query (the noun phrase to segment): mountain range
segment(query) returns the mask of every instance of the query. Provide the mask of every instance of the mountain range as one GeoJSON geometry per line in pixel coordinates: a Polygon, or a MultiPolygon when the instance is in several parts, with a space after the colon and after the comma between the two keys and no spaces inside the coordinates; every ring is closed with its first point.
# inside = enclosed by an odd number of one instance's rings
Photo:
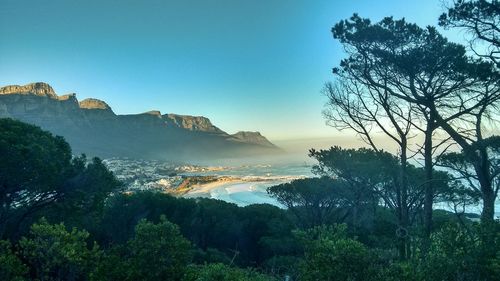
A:
{"type": "Polygon", "coordinates": [[[40,82],[23,85],[11,85],[0,88],[0,118],[11,118],[36,125],[57,135],[63,136],[70,144],[75,154],[84,153],[91,156],[97,156],[105,158],[114,157],[126,157],[142,159],[159,159],[175,161],[186,161],[244,157],[256,155],[281,153],[281,149],[274,145],[258,132],[239,132],[235,134],[228,134],[211,123],[207,117],[172,114],[163,114],[155,110],[138,114],[121,115],[115,114],[111,107],[104,101],[97,99],[85,99],[79,102],[75,94],[69,94],[58,96],[50,85],[40,82]]]}

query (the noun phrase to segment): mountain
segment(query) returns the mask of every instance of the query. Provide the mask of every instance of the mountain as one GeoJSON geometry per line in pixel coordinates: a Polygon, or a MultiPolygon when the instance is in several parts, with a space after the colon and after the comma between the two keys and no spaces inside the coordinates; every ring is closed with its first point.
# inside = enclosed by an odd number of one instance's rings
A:
{"type": "Polygon", "coordinates": [[[55,134],[63,136],[71,145],[75,153],[85,153],[92,156],[107,157],[126,157],[146,159],[162,159],[175,161],[202,160],[244,157],[259,154],[278,153],[282,151],[258,132],[241,132],[231,135],[218,128],[207,117],[172,114],[163,114],[159,111],[154,110],[139,114],[117,115],[106,102],[96,99],[86,99],[78,102],[75,93],[58,96],[50,85],[39,82],[21,86],[13,85],[0,88],[0,118],[11,118],[34,124],[55,134]]]}

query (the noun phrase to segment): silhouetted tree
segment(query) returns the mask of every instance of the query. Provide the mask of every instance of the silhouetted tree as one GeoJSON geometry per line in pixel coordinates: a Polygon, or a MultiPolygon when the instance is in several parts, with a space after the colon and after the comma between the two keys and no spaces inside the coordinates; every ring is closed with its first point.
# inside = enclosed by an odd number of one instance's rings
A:
{"type": "Polygon", "coordinates": [[[334,36],[344,45],[349,57],[342,61],[339,69],[335,69],[335,73],[340,73],[353,79],[358,83],[366,87],[379,89],[400,100],[417,106],[422,114],[427,112],[435,124],[433,126],[441,128],[463,149],[464,153],[474,167],[481,184],[484,204],[483,213],[483,221],[492,220],[494,211],[490,176],[488,175],[490,159],[485,151],[478,153],[479,144],[483,142],[483,122],[500,98],[500,92],[498,86],[498,77],[491,64],[475,60],[467,56],[464,46],[449,42],[432,27],[423,29],[402,20],[384,19],[380,23],[373,24],[368,20],[355,15],[349,20],[341,21],[333,29],[334,36]]]}
{"type": "Polygon", "coordinates": [[[349,206],[348,198],[345,195],[345,186],[343,182],[326,177],[319,178],[299,179],[291,182],[269,187],[267,191],[271,196],[275,198],[297,217],[297,223],[304,227],[309,227],[321,225],[329,222],[333,222],[335,217],[346,217],[339,214],[349,206]]]}
{"type": "Polygon", "coordinates": [[[64,181],[72,175],[71,154],[71,149],[62,137],[55,137],[37,127],[9,119],[0,119],[0,235],[5,236],[10,231],[15,232],[23,220],[34,212],[54,202],[64,196],[64,181]]]}
{"type": "MultiPolygon", "coordinates": [[[[379,129],[388,137],[398,145],[400,166],[399,164],[399,178],[397,188],[401,208],[400,217],[400,227],[406,229],[408,226],[409,216],[407,208],[408,194],[407,168],[408,156],[408,143],[411,136],[411,119],[412,111],[410,103],[399,103],[385,90],[374,87],[366,87],[362,84],[358,83],[354,78],[341,71],[333,70],[337,77],[336,83],[327,83],[324,90],[329,99],[328,106],[324,113],[329,125],[341,130],[347,128],[353,130],[376,151],[380,151],[373,139],[372,130],[379,129]]],[[[401,255],[404,256],[406,251],[404,245],[401,248],[401,255]]]]}
{"type": "Polygon", "coordinates": [[[110,193],[121,185],[99,159],[95,158],[88,164],[85,156],[73,158],[68,144],[62,137],[56,136],[37,127],[9,119],[0,119],[0,237],[17,236],[38,217],[42,215],[58,220],[65,220],[82,227],[85,220],[89,221],[92,216],[101,216],[105,200],[110,193]]]}
{"type": "MultiPolygon", "coordinates": [[[[402,210],[405,209],[408,215],[408,227],[412,226],[421,212],[425,199],[424,193],[425,175],[424,170],[409,164],[406,169],[407,185],[407,198],[406,205],[402,205],[399,186],[399,164],[398,158],[389,153],[365,148],[355,149],[343,149],[339,147],[333,147],[328,150],[311,150],[310,155],[318,160],[319,164],[313,168],[316,173],[329,176],[343,181],[349,186],[348,190],[352,193],[357,194],[357,198],[364,198],[364,203],[376,206],[382,201],[394,214],[398,221],[399,228],[402,224],[402,210]]],[[[442,171],[433,171],[434,185],[436,190],[432,199],[433,203],[438,194],[443,194],[449,187],[448,183],[451,179],[447,173],[442,171]]],[[[407,234],[400,238],[405,245],[408,233],[408,228],[399,230],[398,234],[407,234]]]]}
{"type": "MultiPolygon", "coordinates": [[[[310,149],[309,156],[317,160],[318,164],[313,167],[313,172],[318,175],[333,178],[343,183],[345,187],[341,195],[351,208],[353,222],[352,224],[355,228],[359,226],[358,221],[362,209],[374,211],[382,198],[390,201],[393,208],[397,209],[395,213],[398,219],[402,219],[402,210],[401,202],[395,193],[390,193],[398,188],[398,159],[390,154],[382,151],[376,151],[364,148],[358,149],[343,149],[337,145],[327,150],[320,150],[310,149]]],[[[365,216],[369,215],[365,211],[365,216]]]]}
{"type": "Polygon", "coordinates": [[[471,48],[475,54],[481,57],[489,59],[495,63],[500,68],[500,2],[497,0],[454,0],[452,6],[448,8],[447,12],[442,14],[439,19],[439,25],[446,27],[450,27],[464,29],[470,36],[469,43],[471,48]],[[476,43],[480,43],[478,47],[476,43]],[[481,50],[483,46],[485,50],[481,50]]]}

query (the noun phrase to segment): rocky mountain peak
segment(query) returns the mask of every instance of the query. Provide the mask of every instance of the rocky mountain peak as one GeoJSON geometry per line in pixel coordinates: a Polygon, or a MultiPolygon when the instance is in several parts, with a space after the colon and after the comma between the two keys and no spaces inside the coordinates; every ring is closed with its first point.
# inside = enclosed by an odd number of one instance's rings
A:
{"type": "Polygon", "coordinates": [[[213,132],[216,133],[223,133],[223,131],[213,125],[209,119],[205,117],[201,116],[178,115],[176,114],[166,114],[162,116],[168,121],[172,123],[176,126],[185,129],[193,131],[213,132]]]}
{"type": "Polygon", "coordinates": [[[234,134],[233,135],[233,136],[250,137],[263,137],[260,132],[242,131],[240,131],[234,134]]]}
{"type": "Polygon", "coordinates": [[[23,86],[17,85],[11,85],[0,88],[0,95],[18,94],[23,95],[32,95],[48,97],[56,99],[58,98],[54,90],[49,84],[41,82],[37,82],[35,83],[31,83],[23,86]]]}
{"type": "Polygon", "coordinates": [[[76,94],[74,93],[69,93],[71,94],[61,95],[63,96],[59,96],[56,98],[60,101],[74,101],[78,102],[76,96],[76,94]]]}
{"type": "Polygon", "coordinates": [[[105,102],[101,100],[92,98],[88,98],[79,102],[79,104],[80,108],[85,109],[94,109],[107,110],[111,111],[111,107],[105,102]]]}
{"type": "Polygon", "coordinates": [[[261,132],[240,131],[230,136],[234,140],[257,144],[265,146],[274,147],[274,144],[273,144],[266,138],[259,133],[261,132]]]}
{"type": "Polygon", "coordinates": [[[154,115],[152,116],[162,117],[162,115],[160,111],[156,110],[152,110],[147,112],[146,112],[143,114],[154,115]]]}
{"type": "Polygon", "coordinates": [[[201,116],[195,116],[171,114],[162,115],[160,111],[154,110],[140,114],[116,115],[108,104],[102,100],[90,98],[79,102],[74,94],[69,94],[58,96],[47,83],[33,83],[23,86],[13,85],[0,88],[0,118],[8,117],[39,126],[57,135],[64,136],[76,152],[103,157],[132,157],[156,159],[181,160],[191,159],[195,160],[234,157],[238,155],[254,155],[258,153],[277,153],[281,151],[258,132],[239,132],[234,135],[230,135],[213,125],[208,118],[201,116]]]}

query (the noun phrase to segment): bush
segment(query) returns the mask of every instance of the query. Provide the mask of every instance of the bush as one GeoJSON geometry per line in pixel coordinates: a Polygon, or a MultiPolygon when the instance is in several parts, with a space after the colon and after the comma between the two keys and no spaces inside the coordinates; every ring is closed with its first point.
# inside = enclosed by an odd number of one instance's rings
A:
{"type": "Polygon", "coordinates": [[[243,281],[275,281],[276,279],[266,275],[262,274],[250,269],[233,268],[229,266],[222,264],[210,264],[202,266],[191,267],[188,273],[182,281],[236,281],[234,280],[243,281]]]}
{"type": "Polygon", "coordinates": [[[305,281],[321,280],[340,281],[361,281],[374,280],[375,276],[374,271],[374,265],[373,261],[374,257],[363,244],[355,240],[347,238],[345,225],[332,226],[323,226],[314,228],[297,234],[302,240],[304,247],[304,259],[300,267],[300,280],[305,281]]]}
{"type": "Polygon", "coordinates": [[[191,244],[181,235],[177,226],[169,221],[162,215],[158,224],[152,223],[142,219],[137,225],[135,229],[135,237],[128,242],[128,246],[130,253],[129,263],[130,267],[130,271],[129,280],[180,280],[183,276],[187,265],[191,258],[191,244]]]}
{"type": "MultiPolygon", "coordinates": [[[[431,247],[429,255],[423,262],[424,274],[428,280],[450,281],[459,280],[467,281],[480,280],[500,280],[500,246],[500,233],[496,230],[496,237],[491,245],[482,245],[481,233],[485,231],[481,225],[472,225],[466,228],[457,224],[449,224],[444,227],[432,235],[431,247]]],[[[487,232],[492,232],[490,228],[487,232]]],[[[497,225],[492,227],[498,227],[498,222],[497,225]]]]}
{"type": "Polygon", "coordinates": [[[90,234],[85,231],[81,231],[74,228],[68,232],[63,224],[50,225],[44,218],[37,223],[32,225],[30,233],[27,237],[23,237],[19,243],[22,257],[28,264],[31,271],[31,275],[41,280],[88,280],[90,274],[97,264],[102,254],[95,243],[92,247],[88,247],[87,240],[90,234]]]}
{"type": "Polygon", "coordinates": [[[26,276],[28,269],[14,253],[12,250],[10,241],[0,240],[0,280],[6,280],[19,281],[26,280],[26,276]]]}

